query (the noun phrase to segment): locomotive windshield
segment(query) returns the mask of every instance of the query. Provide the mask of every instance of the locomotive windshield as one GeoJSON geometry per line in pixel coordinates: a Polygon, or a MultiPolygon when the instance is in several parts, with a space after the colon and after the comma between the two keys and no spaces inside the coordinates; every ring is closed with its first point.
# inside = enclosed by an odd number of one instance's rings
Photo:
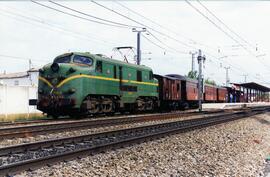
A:
{"type": "Polygon", "coordinates": [[[70,63],[71,59],[70,54],[69,56],[65,56],[57,58],[54,60],[54,63],[70,63]]]}
{"type": "Polygon", "coordinates": [[[77,55],[75,55],[73,59],[73,62],[76,63],[82,64],[91,65],[93,64],[93,60],[91,58],[83,56],[77,55]]]}

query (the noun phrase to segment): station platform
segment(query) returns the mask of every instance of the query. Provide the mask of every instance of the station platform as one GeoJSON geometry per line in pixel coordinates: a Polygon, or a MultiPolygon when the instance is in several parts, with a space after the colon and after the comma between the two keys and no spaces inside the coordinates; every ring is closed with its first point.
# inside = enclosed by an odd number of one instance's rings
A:
{"type": "Polygon", "coordinates": [[[266,106],[270,106],[270,103],[268,102],[255,102],[257,103],[253,102],[255,103],[203,103],[202,105],[202,109],[205,110],[222,109],[238,109],[242,108],[257,107],[266,106]]]}

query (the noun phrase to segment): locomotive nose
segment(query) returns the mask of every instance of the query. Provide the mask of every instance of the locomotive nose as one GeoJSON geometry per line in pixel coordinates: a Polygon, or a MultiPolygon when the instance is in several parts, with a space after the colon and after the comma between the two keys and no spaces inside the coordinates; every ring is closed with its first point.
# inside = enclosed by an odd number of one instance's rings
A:
{"type": "Polygon", "coordinates": [[[59,69],[59,64],[58,63],[54,63],[51,65],[51,69],[53,72],[57,72],[59,69]]]}

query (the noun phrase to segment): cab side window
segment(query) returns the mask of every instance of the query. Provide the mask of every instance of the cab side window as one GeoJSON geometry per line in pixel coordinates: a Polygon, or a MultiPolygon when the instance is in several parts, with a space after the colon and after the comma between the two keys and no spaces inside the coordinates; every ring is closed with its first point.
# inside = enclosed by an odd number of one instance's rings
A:
{"type": "Polygon", "coordinates": [[[116,66],[114,64],[113,70],[114,74],[114,78],[117,78],[116,70],[116,66]]]}
{"type": "Polygon", "coordinates": [[[152,80],[153,78],[153,72],[151,70],[149,73],[149,80],[152,80]]]}
{"type": "Polygon", "coordinates": [[[142,80],[142,71],[137,71],[137,81],[141,82],[142,80]]]}
{"type": "Polygon", "coordinates": [[[102,61],[97,61],[96,66],[96,72],[102,73],[102,61]]]}

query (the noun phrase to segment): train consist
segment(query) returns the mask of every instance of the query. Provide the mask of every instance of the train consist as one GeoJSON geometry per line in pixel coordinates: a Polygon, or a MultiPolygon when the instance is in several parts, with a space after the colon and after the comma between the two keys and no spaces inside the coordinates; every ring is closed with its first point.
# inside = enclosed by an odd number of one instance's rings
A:
{"type": "MultiPolygon", "coordinates": [[[[148,67],[135,65],[105,57],[99,54],[81,53],[73,52],[75,53],[67,53],[59,56],[54,59],[53,63],[48,64],[39,70],[38,98],[36,102],[37,108],[48,115],[55,117],[63,115],[74,115],[97,114],[103,113],[108,114],[127,111],[132,112],[163,110],[172,110],[183,109],[197,106],[198,94],[197,81],[186,77],[174,74],[170,74],[165,76],[159,75],[154,75],[152,69],[148,67]]],[[[204,85],[204,102],[226,102],[227,96],[227,92],[226,88],[219,87],[208,85],[204,85]]]]}

